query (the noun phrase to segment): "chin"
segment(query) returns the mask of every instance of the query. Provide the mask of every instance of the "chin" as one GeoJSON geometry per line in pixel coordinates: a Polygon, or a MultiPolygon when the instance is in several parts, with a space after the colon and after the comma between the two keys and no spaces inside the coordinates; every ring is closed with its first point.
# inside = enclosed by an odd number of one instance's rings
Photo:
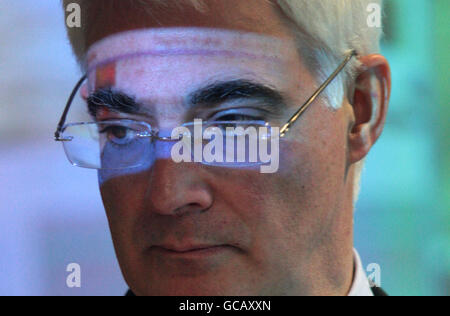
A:
{"type": "Polygon", "coordinates": [[[238,296],[242,295],[236,287],[235,289],[229,288],[224,288],[218,284],[212,284],[216,282],[207,283],[199,284],[200,281],[193,282],[183,282],[181,285],[179,281],[176,286],[169,286],[166,284],[162,287],[152,287],[142,292],[144,294],[138,294],[138,296],[234,296],[238,296]]]}

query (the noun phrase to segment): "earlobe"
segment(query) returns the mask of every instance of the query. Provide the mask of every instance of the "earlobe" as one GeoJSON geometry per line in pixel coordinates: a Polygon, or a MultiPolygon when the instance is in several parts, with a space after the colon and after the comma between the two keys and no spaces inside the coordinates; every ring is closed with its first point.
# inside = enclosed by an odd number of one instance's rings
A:
{"type": "Polygon", "coordinates": [[[351,164],[361,160],[366,156],[380,135],[383,129],[387,112],[391,86],[390,71],[389,64],[383,56],[375,54],[362,57],[360,59],[362,66],[359,74],[355,80],[355,86],[352,105],[353,113],[353,123],[349,129],[349,163],[351,164]]]}

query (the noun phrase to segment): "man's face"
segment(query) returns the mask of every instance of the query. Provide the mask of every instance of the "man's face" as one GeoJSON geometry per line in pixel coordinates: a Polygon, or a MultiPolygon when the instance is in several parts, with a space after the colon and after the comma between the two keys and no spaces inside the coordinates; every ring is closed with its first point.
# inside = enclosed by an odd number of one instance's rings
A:
{"type": "MultiPolygon", "coordinates": [[[[223,168],[192,163],[174,163],[167,154],[169,144],[157,144],[161,154],[147,168],[99,172],[100,187],[121,269],[130,288],[138,295],[277,295],[318,293],[317,287],[345,288],[346,276],[332,268],[335,251],[349,252],[352,238],[351,221],[351,176],[347,177],[346,143],[349,123],[348,103],[338,110],[332,110],[321,100],[316,100],[280,142],[279,171],[263,175],[258,168],[240,169],[223,168]]],[[[317,87],[317,83],[308,71],[295,47],[293,36],[281,22],[274,8],[265,2],[258,2],[258,11],[241,1],[228,0],[211,7],[206,16],[190,10],[186,17],[179,11],[155,13],[159,21],[149,22],[150,16],[141,26],[186,27],[192,26],[214,28],[220,31],[212,34],[210,29],[178,29],[176,33],[162,29],[154,31],[156,38],[164,38],[165,53],[112,61],[106,67],[106,79],[98,77],[94,88],[110,87],[114,91],[130,96],[139,104],[144,114],[132,114],[98,111],[98,119],[126,118],[147,122],[168,135],[172,129],[195,119],[218,120],[262,119],[280,128],[317,87]],[[195,105],[186,102],[192,95],[213,85],[237,83],[233,96],[195,105]],[[270,104],[270,100],[240,86],[243,82],[268,87],[282,97],[282,102],[270,104]],[[242,40],[242,32],[256,32],[260,35],[247,34],[248,40],[242,40]],[[211,54],[211,43],[216,43],[218,50],[211,54]],[[191,50],[194,41],[197,50],[191,50]]],[[[110,30],[98,31],[98,38],[129,29],[122,21],[110,30]]],[[[131,45],[139,46],[128,32],[131,45]]]]}

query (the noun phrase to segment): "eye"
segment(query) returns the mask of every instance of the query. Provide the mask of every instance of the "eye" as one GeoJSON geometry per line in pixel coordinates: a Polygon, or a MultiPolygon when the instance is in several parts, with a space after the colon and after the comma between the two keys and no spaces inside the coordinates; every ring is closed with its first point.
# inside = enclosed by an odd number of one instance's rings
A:
{"type": "Polygon", "coordinates": [[[116,126],[111,125],[104,128],[100,131],[100,134],[105,134],[107,139],[112,143],[116,145],[126,145],[133,141],[135,138],[136,132],[133,130],[129,128],[123,126],[115,125],[116,126]]]}

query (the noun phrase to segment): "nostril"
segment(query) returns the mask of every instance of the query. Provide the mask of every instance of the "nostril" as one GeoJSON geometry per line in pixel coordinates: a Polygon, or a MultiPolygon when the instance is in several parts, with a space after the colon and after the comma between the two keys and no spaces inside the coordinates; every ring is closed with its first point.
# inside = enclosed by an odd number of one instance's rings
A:
{"type": "Polygon", "coordinates": [[[174,215],[178,217],[182,217],[188,214],[195,212],[204,213],[210,209],[210,206],[206,208],[202,207],[200,204],[196,203],[190,203],[188,204],[187,204],[182,207],[178,208],[174,211],[174,215]]]}
{"type": "Polygon", "coordinates": [[[204,208],[204,209],[200,211],[200,213],[204,213],[210,210],[211,206],[210,206],[206,208],[204,208]]]}

